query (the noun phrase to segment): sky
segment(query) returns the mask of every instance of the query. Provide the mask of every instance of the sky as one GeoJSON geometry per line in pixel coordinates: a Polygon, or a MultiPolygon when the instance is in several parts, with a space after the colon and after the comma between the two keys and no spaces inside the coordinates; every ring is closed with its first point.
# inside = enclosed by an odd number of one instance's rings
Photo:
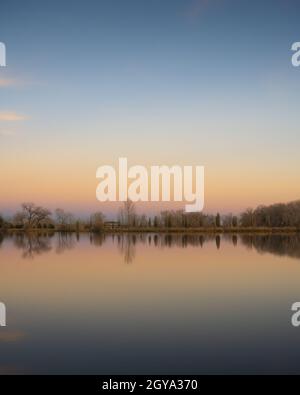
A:
{"type": "MultiPolygon", "coordinates": [[[[299,19],[300,3],[295,0],[252,1],[240,0],[101,0],[71,1],[1,0],[0,23],[0,41],[6,44],[8,66],[0,68],[0,213],[12,213],[26,200],[51,208],[62,207],[80,215],[100,210],[110,213],[116,212],[116,203],[104,204],[97,201],[95,193],[98,182],[95,177],[97,166],[118,164],[118,157],[127,157],[130,165],[205,165],[205,212],[239,212],[247,207],[299,199],[300,136],[299,129],[300,68],[291,66],[292,44],[300,39],[299,19]]],[[[140,207],[148,212],[179,206],[172,203],[155,205],[149,203],[140,207]]]]}

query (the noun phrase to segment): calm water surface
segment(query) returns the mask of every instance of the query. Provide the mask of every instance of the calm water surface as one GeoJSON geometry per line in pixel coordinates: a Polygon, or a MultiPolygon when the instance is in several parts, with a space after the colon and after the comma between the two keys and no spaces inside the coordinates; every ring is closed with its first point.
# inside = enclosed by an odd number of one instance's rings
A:
{"type": "Polygon", "coordinates": [[[0,300],[7,306],[7,328],[0,327],[0,373],[132,374],[271,373],[300,373],[300,329],[291,325],[291,304],[300,300],[300,236],[249,236],[150,235],[106,236],[46,234],[28,237],[23,235],[0,236],[0,300]]]}

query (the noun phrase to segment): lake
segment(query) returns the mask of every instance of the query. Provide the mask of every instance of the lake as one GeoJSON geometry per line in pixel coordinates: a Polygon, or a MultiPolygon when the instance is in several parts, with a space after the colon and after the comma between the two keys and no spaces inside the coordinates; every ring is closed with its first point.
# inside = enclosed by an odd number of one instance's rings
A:
{"type": "Polygon", "coordinates": [[[300,373],[300,329],[291,325],[291,305],[300,299],[300,235],[263,235],[131,234],[117,235],[62,234],[56,233],[27,236],[23,234],[0,235],[0,301],[5,303],[7,311],[7,327],[0,327],[0,373],[43,374],[161,374],[300,373]]]}

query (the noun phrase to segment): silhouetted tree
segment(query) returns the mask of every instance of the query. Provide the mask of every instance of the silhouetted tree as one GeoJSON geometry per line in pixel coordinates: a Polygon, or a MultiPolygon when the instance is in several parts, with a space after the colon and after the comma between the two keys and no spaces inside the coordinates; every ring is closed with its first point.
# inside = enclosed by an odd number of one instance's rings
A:
{"type": "Polygon", "coordinates": [[[51,212],[47,209],[40,206],[36,206],[34,203],[28,202],[30,203],[22,203],[22,211],[16,213],[14,218],[14,222],[20,224],[25,228],[37,228],[41,227],[41,225],[45,223],[50,222],[50,218],[51,212]]]}
{"type": "Polygon", "coordinates": [[[216,227],[220,227],[221,225],[221,220],[220,215],[221,214],[217,213],[216,218],[216,227]]]}
{"type": "Polygon", "coordinates": [[[249,209],[242,213],[240,218],[240,222],[241,226],[250,227],[254,226],[263,227],[300,227],[300,201],[295,201],[285,204],[281,203],[275,204],[269,206],[265,206],[259,205],[255,210],[249,209]]]}
{"type": "Polygon", "coordinates": [[[119,214],[119,220],[122,225],[131,226],[135,226],[136,224],[136,216],[135,207],[134,203],[130,200],[126,200],[128,201],[125,201],[122,208],[120,209],[119,214]]]}
{"type": "Polygon", "coordinates": [[[238,225],[238,220],[237,216],[233,216],[232,219],[232,225],[233,227],[237,227],[238,225]]]}
{"type": "Polygon", "coordinates": [[[90,222],[91,230],[94,232],[99,232],[103,231],[104,227],[104,223],[105,217],[103,213],[101,212],[96,212],[90,216],[90,222]]]}
{"type": "Polygon", "coordinates": [[[59,231],[70,231],[74,222],[74,219],[72,214],[62,209],[59,208],[55,210],[56,219],[59,231]]]}

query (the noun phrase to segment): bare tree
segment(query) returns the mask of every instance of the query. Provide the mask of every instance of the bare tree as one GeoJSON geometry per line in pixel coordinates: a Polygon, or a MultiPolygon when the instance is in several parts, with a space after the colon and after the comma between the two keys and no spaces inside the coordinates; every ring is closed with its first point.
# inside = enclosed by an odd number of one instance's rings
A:
{"type": "Polygon", "coordinates": [[[222,225],[225,227],[229,228],[233,226],[233,217],[232,213],[230,213],[228,214],[223,216],[222,219],[222,225]]]}
{"type": "Polygon", "coordinates": [[[143,214],[139,219],[139,227],[144,228],[146,228],[148,224],[148,221],[146,215],[143,214]]]}
{"type": "Polygon", "coordinates": [[[125,201],[123,206],[120,210],[119,215],[120,223],[127,226],[134,226],[136,222],[136,217],[135,204],[130,200],[126,200],[128,201],[125,201]]]}
{"type": "Polygon", "coordinates": [[[241,214],[240,220],[241,226],[246,227],[253,227],[255,224],[255,219],[254,210],[250,208],[249,207],[246,211],[241,214]]]}
{"type": "Polygon", "coordinates": [[[45,223],[50,222],[50,218],[51,212],[47,209],[40,206],[37,206],[33,203],[29,202],[27,203],[23,203],[22,206],[22,211],[16,213],[15,217],[15,221],[22,224],[25,228],[33,228],[38,227],[42,224],[45,223]]]}
{"type": "Polygon", "coordinates": [[[288,203],[280,203],[274,204],[267,206],[260,205],[254,210],[248,209],[241,214],[241,225],[244,226],[272,227],[293,227],[300,228],[300,201],[295,201],[288,203]]]}
{"type": "Polygon", "coordinates": [[[104,226],[104,222],[105,218],[104,214],[101,212],[96,212],[90,216],[90,224],[91,230],[95,232],[99,232],[103,230],[104,226]]]}
{"type": "Polygon", "coordinates": [[[67,231],[71,230],[71,228],[74,222],[74,219],[72,214],[62,209],[59,208],[55,210],[56,219],[59,230],[63,231],[67,231]]]}

